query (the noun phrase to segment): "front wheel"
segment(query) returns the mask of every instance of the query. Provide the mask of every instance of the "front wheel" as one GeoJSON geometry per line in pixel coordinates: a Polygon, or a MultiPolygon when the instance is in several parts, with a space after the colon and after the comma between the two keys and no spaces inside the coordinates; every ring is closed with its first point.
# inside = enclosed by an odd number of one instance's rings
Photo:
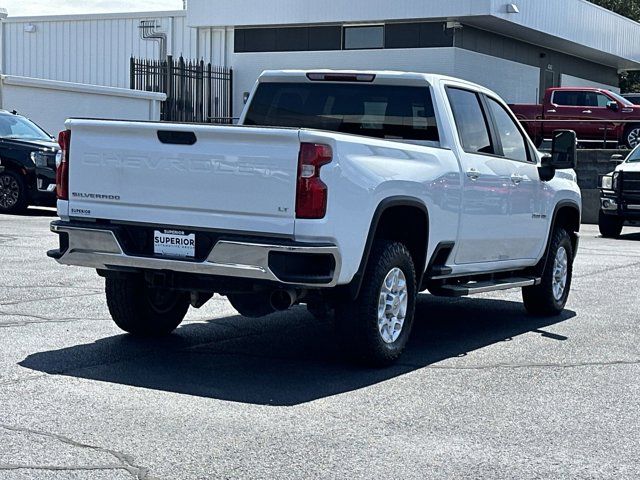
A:
{"type": "Polygon", "coordinates": [[[25,183],[22,176],[12,171],[6,171],[0,174],[0,213],[19,213],[23,211],[27,208],[27,193],[25,183]]]}
{"type": "Polygon", "coordinates": [[[523,298],[525,309],[533,315],[548,316],[557,316],[565,309],[571,287],[573,266],[573,246],[568,232],[563,228],[557,228],[553,234],[540,285],[522,288],[523,298]]]}
{"type": "Polygon", "coordinates": [[[636,124],[631,126],[625,131],[624,140],[624,144],[631,149],[635,148],[640,142],[640,125],[636,124]]]}
{"type": "Polygon", "coordinates": [[[623,228],[624,224],[624,220],[619,217],[611,215],[606,215],[601,211],[599,215],[599,230],[601,234],[604,238],[617,238],[621,235],[623,228]]]}
{"type": "Polygon", "coordinates": [[[183,320],[188,310],[190,303],[189,293],[160,288],[153,288],[146,284],[143,277],[134,275],[125,277],[108,277],[105,282],[105,288],[108,307],[114,321],[119,328],[135,336],[152,337],[167,335],[175,330],[183,320]]]}
{"type": "Polygon", "coordinates": [[[374,245],[366,268],[360,293],[355,300],[348,299],[338,303],[336,307],[336,323],[337,335],[346,353],[356,360],[372,366],[384,366],[392,364],[400,357],[408,341],[413,323],[416,299],[416,277],[414,264],[410,253],[402,243],[387,241],[377,241],[374,245]]]}

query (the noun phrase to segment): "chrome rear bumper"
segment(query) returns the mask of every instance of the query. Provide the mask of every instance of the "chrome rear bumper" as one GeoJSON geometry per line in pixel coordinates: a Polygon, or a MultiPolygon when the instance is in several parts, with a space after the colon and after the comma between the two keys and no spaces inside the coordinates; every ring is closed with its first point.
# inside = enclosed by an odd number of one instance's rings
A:
{"type": "Polygon", "coordinates": [[[94,268],[100,270],[116,270],[121,269],[169,271],[191,274],[201,274],[225,277],[235,277],[269,281],[292,285],[315,287],[332,287],[336,285],[339,277],[341,261],[337,246],[317,246],[268,244],[223,240],[217,242],[206,259],[202,262],[179,259],[126,255],[113,231],[90,227],[68,226],[55,221],[51,226],[51,231],[57,234],[65,234],[68,238],[68,245],[59,251],[48,252],[59,264],[94,268]],[[332,256],[334,263],[334,267],[328,276],[323,276],[320,280],[310,277],[305,280],[304,276],[292,281],[288,281],[275,273],[270,265],[270,256],[272,252],[291,254],[293,260],[296,254],[305,255],[332,256]]]}

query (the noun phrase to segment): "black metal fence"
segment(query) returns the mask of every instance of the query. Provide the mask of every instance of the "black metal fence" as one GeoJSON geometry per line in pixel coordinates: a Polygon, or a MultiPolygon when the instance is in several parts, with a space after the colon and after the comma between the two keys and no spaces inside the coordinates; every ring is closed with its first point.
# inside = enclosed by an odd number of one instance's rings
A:
{"type": "Polygon", "coordinates": [[[229,124],[233,122],[233,73],[232,69],[212,65],[203,61],[187,61],[182,57],[176,60],[170,55],[164,61],[130,58],[130,89],[164,93],[168,96],[161,109],[161,120],[168,121],[194,123],[225,123],[229,124]]]}

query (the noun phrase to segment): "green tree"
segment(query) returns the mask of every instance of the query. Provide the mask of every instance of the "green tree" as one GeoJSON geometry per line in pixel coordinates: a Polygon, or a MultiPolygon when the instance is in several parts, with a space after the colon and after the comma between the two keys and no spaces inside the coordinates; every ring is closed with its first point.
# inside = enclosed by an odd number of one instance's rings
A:
{"type": "MultiPolygon", "coordinates": [[[[590,0],[594,3],[617,13],[632,19],[636,21],[640,21],[640,0],[590,0]]],[[[623,93],[630,92],[636,92],[640,91],[640,72],[630,72],[626,75],[621,76],[620,81],[621,89],[623,93]]]]}

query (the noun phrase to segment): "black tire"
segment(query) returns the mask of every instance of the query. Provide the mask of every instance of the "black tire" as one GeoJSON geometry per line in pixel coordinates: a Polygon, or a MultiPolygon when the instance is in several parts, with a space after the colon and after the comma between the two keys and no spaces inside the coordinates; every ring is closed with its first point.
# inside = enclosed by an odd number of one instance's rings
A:
{"type": "Polygon", "coordinates": [[[628,148],[632,149],[636,147],[640,141],[640,124],[633,124],[628,127],[625,131],[624,136],[624,143],[628,148]]]}
{"type": "Polygon", "coordinates": [[[540,316],[555,316],[560,314],[565,308],[570,291],[572,279],[573,265],[573,246],[568,232],[563,228],[557,228],[554,232],[552,236],[550,248],[546,259],[541,283],[535,286],[522,288],[524,305],[526,309],[530,314],[540,316]],[[562,248],[566,255],[566,279],[564,288],[561,295],[555,295],[554,290],[555,262],[562,248]]]}
{"type": "Polygon", "coordinates": [[[28,205],[27,192],[24,177],[13,171],[5,171],[0,174],[0,213],[22,213],[27,209],[28,205]]]}
{"type": "Polygon", "coordinates": [[[154,288],[148,286],[142,277],[132,275],[128,277],[107,278],[105,282],[105,288],[108,307],[112,317],[117,326],[126,332],[136,336],[147,337],[155,337],[167,335],[174,331],[182,322],[189,308],[190,298],[188,293],[173,290],[154,288]]]}
{"type": "Polygon", "coordinates": [[[260,318],[266,316],[275,312],[275,310],[271,305],[269,293],[252,293],[246,294],[242,294],[231,294],[227,296],[228,299],[231,304],[238,312],[241,315],[248,318],[260,318]]]}
{"type": "Polygon", "coordinates": [[[349,299],[338,302],[336,306],[336,320],[337,338],[339,338],[345,353],[354,360],[371,366],[380,367],[390,365],[400,357],[408,341],[413,323],[416,299],[416,277],[414,263],[408,250],[402,243],[380,240],[374,243],[365,272],[360,292],[355,300],[349,299]],[[405,278],[407,301],[405,317],[397,338],[391,342],[385,341],[378,325],[378,312],[383,284],[388,274],[392,273],[396,268],[401,270],[405,278]]]}
{"type": "Polygon", "coordinates": [[[611,215],[607,215],[600,211],[599,216],[599,220],[598,224],[601,235],[605,238],[618,238],[621,234],[623,229],[624,223],[624,219],[616,216],[611,215]]]}

